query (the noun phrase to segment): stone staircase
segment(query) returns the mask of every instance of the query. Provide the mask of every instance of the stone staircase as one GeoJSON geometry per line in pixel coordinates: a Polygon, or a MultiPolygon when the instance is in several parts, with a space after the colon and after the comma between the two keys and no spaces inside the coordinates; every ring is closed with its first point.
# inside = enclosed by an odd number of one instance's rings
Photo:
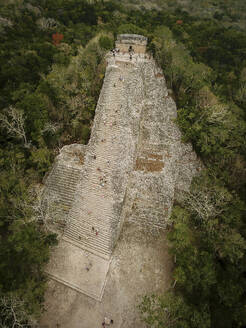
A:
{"type": "MultiPolygon", "coordinates": [[[[80,179],[81,175],[81,170],[78,168],[66,165],[58,162],[54,167],[48,177],[46,181],[46,187],[44,191],[43,199],[45,199],[54,207],[55,215],[56,217],[61,216],[60,222],[64,221],[65,223],[67,220],[67,216],[74,200],[77,184],[80,179]]],[[[57,229],[64,228],[64,224],[61,226],[58,225],[57,229]]],[[[53,215],[53,213],[49,214],[53,215]]]]}
{"type": "Polygon", "coordinates": [[[120,222],[121,210],[127,185],[129,168],[133,167],[133,155],[135,151],[137,139],[135,137],[138,118],[139,114],[130,121],[127,116],[134,114],[132,108],[135,108],[136,95],[130,97],[128,94],[132,89],[134,84],[138,91],[137,104],[141,100],[142,96],[140,92],[142,81],[138,81],[138,74],[132,71],[132,67],[123,69],[111,62],[108,69],[108,75],[106,75],[103,88],[108,91],[104,93],[103,91],[98,103],[98,107],[90,141],[88,145],[88,151],[85,157],[83,172],[84,171],[83,177],[77,187],[74,203],[69,213],[70,220],[67,229],[65,230],[64,237],[69,238],[82,247],[94,253],[104,257],[110,257],[116,240],[120,230],[121,220],[120,222]],[[126,139],[131,141],[129,144],[126,139]]]}

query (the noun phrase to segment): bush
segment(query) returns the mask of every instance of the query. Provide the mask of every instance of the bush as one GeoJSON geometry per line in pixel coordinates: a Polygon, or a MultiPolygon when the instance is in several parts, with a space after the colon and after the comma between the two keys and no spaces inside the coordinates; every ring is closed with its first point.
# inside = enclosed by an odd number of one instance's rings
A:
{"type": "Polygon", "coordinates": [[[106,50],[112,49],[113,47],[113,40],[106,36],[101,36],[99,40],[99,43],[100,47],[106,50]]]}

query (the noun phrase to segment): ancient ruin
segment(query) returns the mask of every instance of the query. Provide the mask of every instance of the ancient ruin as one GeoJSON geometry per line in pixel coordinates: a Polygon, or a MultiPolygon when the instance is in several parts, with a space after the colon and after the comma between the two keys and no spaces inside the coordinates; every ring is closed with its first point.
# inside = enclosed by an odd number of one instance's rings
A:
{"type": "Polygon", "coordinates": [[[147,39],[146,37],[140,35],[132,34],[119,34],[115,43],[117,49],[119,49],[122,54],[126,53],[130,53],[128,52],[131,51],[134,53],[140,54],[144,54],[146,53],[147,39]]]}
{"type": "MultiPolygon", "coordinates": [[[[106,56],[107,64],[104,82],[98,102],[90,140],[87,146],[73,144],[62,149],[46,181],[45,193],[52,193],[59,201],[61,213],[66,219],[66,225],[61,239],[53,254],[47,270],[51,278],[64,286],[93,299],[94,311],[99,305],[107,288],[107,275],[111,276],[115,266],[115,248],[125,226],[132,225],[139,231],[144,229],[148,235],[162,233],[168,224],[174,200],[185,190],[189,188],[192,178],[200,169],[200,164],[190,144],[184,144],[181,140],[181,134],[174,121],[177,115],[176,106],[167,89],[163,73],[151,56],[146,54],[147,39],[142,36],[125,34],[117,36],[116,47],[120,50],[114,57],[111,53],[106,56]],[[129,49],[132,53],[130,58],[129,49]]],[[[125,321],[124,327],[132,327],[123,314],[126,310],[123,305],[131,302],[127,299],[117,304],[121,323],[125,321]]],[[[87,321],[70,327],[99,327],[95,319],[89,325],[87,321]]],[[[139,266],[143,265],[141,258],[138,258],[139,266]]],[[[97,310],[100,315],[103,310],[97,310]]],[[[48,325],[46,319],[46,327],[53,327],[48,325]]],[[[60,327],[69,327],[64,324],[60,327]]],[[[108,295],[106,291],[105,302],[108,295]]],[[[136,321],[134,327],[138,327],[136,321]]]]}

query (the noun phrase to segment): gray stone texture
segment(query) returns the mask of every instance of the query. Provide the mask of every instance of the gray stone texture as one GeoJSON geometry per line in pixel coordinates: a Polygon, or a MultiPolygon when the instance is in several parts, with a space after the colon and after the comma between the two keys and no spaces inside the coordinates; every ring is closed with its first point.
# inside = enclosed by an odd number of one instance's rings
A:
{"type": "Polygon", "coordinates": [[[138,44],[142,44],[146,45],[147,43],[147,37],[141,35],[135,34],[119,34],[117,37],[117,38],[116,42],[123,43],[138,44]]]}

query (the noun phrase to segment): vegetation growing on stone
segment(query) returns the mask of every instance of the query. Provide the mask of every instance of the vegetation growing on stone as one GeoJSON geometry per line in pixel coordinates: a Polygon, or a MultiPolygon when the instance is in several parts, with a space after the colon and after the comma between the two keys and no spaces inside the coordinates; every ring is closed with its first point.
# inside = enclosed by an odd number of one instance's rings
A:
{"type": "Polygon", "coordinates": [[[32,189],[42,181],[60,147],[73,142],[87,143],[97,101],[104,75],[104,53],[113,46],[113,40],[117,33],[138,33],[149,37],[149,48],[164,72],[168,85],[178,106],[178,117],[177,122],[183,133],[184,141],[191,141],[205,168],[202,176],[195,180],[189,193],[184,193],[182,201],[174,208],[172,218],[173,224],[169,234],[170,248],[175,260],[173,287],[169,294],[158,297],[146,297],[141,306],[146,322],[152,327],[241,327],[246,326],[245,298],[245,254],[246,244],[245,221],[245,155],[246,63],[245,59],[246,43],[245,33],[241,29],[246,19],[240,19],[244,1],[237,1],[236,5],[206,2],[208,7],[201,6],[201,1],[196,1],[197,5],[190,13],[186,10],[192,4],[187,1],[187,7],[181,8],[178,1],[166,6],[165,10],[140,8],[130,9],[117,2],[62,0],[7,1],[0,9],[0,116],[1,168],[0,183],[1,189],[0,212],[0,326],[11,327],[18,324],[24,327],[33,324],[41,312],[46,279],[43,269],[48,260],[50,247],[56,243],[55,236],[45,231],[42,221],[34,220],[32,189]],[[235,9],[230,14],[230,7],[235,9]]]}

